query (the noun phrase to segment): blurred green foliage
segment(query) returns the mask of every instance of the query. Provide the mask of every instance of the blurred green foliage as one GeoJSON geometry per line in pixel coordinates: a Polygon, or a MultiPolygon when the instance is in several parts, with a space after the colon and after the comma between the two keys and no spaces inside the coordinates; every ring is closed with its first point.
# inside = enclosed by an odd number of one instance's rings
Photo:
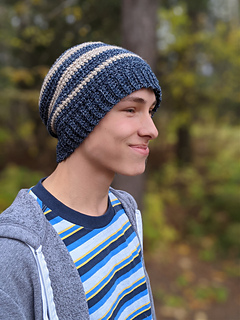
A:
{"type": "Polygon", "coordinates": [[[186,298],[185,295],[181,296],[178,294],[168,294],[163,290],[159,289],[155,294],[156,299],[160,300],[164,306],[177,308],[182,307],[180,308],[185,308],[189,299],[193,303],[203,303],[207,304],[212,303],[224,303],[227,299],[229,294],[227,288],[223,286],[215,286],[211,284],[207,285],[195,284],[197,285],[192,285],[190,290],[186,292],[186,298]]]}
{"type": "Polygon", "coordinates": [[[144,232],[144,245],[147,251],[150,251],[160,247],[163,249],[169,244],[177,239],[177,231],[172,227],[167,224],[163,208],[162,200],[157,193],[152,192],[145,195],[145,208],[146,212],[143,216],[144,232]]]}
{"type": "Polygon", "coordinates": [[[43,172],[34,171],[30,170],[25,167],[20,167],[13,164],[9,164],[0,174],[0,212],[10,205],[16,196],[20,189],[25,188],[29,188],[37,183],[43,176],[43,172]]]}
{"type": "Polygon", "coordinates": [[[208,300],[216,302],[224,302],[227,300],[228,296],[228,292],[226,288],[222,286],[197,286],[195,290],[195,295],[196,299],[203,300],[208,300]]]}
{"type": "MultiPolygon", "coordinates": [[[[151,177],[149,180],[149,194],[157,194],[156,198],[161,204],[161,210],[159,210],[159,217],[164,212],[167,218],[165,222],[175,227],[180,238],[191,239],[194,243],[199,245],[202,250],[200,254],[201,258],[209,261],[214,260],[218,253],[239,254],[240,228],[240,218],[239,214],[240,202],[240,166],[239,162],[240,154],[240,148],[237,147],[239,143],[239,128],[226,124],[222,125],[209,123],[195,123],[192,131],[194,151],[194,156],[193,163],[179,168],[174,158],[164,164],[157,170],[151,172],[151,177]]],[[[152,210],[148,205],[147,213],[152,210]]],[[[159,158],[162,154],[159,150],[159,158]]],[[[165,139],[164,144],[168,144],[165,139]]],[[[151,204],[154,206],[153,199],[151,204]]]]}
{"type": "MultiPolygon", "coordinates": [[[[148,160],[150,165],[148,187],[148,193],[156,195],[156,201],[152,200],[152,206],[155,207],[157,200],[161,204],[159,215],[164,217],[162,229],[171,227],[177,231],[177,239],[188,240],[200,247],[200,258],[206,261],[214,261],[219,254],[234,256],[240,255],[240,135],[239,123],[240,109],[240,96],[239,85],[240,63],[239,49],[240,29],[236,16],[220,18],[208,9],[193,11],[187,0],[174,5],[159,9],[158,45],[159,49],[158,72],[163,91],[163,98],[162,109],[156,116],[156,120],[161,136],[151,144],[153,156],[148,160]]],[[[149,204],[145,213],[152,220],[150,211],[153,210],[149,204]]],[[[149,230],[148,238],[153,236],[149,230]]]]}

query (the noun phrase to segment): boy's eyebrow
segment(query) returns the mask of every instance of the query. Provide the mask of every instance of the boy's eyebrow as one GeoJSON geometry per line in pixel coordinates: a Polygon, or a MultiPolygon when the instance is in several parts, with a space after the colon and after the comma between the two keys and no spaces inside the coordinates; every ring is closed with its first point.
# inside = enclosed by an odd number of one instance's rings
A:
{"type": "MultiPolygon", "coordinates": [[[[128,96],[124,97],[121,101],[130,101],[143,104],[146,104],[146,100],[144,100],[144,99],[140,97],[135,97],[128,96]]],[[[157,101],[156,100],[152,103],[151,107],[156,105],[157,101]]]]}

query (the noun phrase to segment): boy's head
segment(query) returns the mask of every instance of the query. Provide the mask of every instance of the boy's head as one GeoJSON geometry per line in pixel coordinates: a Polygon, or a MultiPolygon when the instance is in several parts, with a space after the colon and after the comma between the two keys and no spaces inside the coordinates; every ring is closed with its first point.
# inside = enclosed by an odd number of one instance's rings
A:
{"type": "Polygon", "coordinates": [[[123,48],[106,44],[99,42],[87,42],[71,48],[66,51],[58,58],[49,71],[43,82],[39,100],[39,105],[40,115],[50,134],[58,139],[57,150],[57,161],[58,163],[70,156],[100,121],[119,101],[133,92],[145,88],[152,88],[156,96],[157,103],[154,112],[159,107],[161,99],[161,90],[157,79],[150,67],[141,57],[123,48]]]}

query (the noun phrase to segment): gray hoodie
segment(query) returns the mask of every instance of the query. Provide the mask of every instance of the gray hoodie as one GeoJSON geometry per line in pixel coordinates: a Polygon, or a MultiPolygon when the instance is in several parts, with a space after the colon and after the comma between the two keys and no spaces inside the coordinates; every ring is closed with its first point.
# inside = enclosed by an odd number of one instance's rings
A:
{"type": "MultiPolygon", "coordinates": [[[[45,217],[40,207],[37,202],[32,196],[28,194],[28,190],[21,190],[11,206],[0,215],[0,320],[72,320],[88,320],[89,316],[87,303],[82,283],[76,268],[66,247],[54,229],[45,217]]],[[[141,215],[137,207],[135,200],[127,193],[123,191],[119,191],[110,189],[121,202],[130,221],[142,245],[142,232],[141,215]]],[[[149,280],[144,266],[146,277],[147,286],[149,291],[153,316],[153,319],[156,319],[149,280]]]]}

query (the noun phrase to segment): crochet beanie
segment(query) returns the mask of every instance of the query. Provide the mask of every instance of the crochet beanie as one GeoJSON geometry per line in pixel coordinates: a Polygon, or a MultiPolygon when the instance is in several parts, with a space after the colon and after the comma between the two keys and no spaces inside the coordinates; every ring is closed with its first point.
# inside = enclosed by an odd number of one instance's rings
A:
{"type": "Polygon", "coordinates": [[[123,48],[106,44],[101,42],[88,42],[73,47],[64,52],[56,61],[51,68],[45,78],[41,90],[39,100],[39,105],[40,115],[43,122],[52,136],[58,138],[57,149],[57,162],[59,163],[71,155],[74,151],[91,132],[100,121],[120,100],[133,92],[142,88],[152,88],[156,96],[157,102],[154,111],[159,107],[161,99],[161,90],[157,79],[150,67],[141,57],[123,48]]]}

